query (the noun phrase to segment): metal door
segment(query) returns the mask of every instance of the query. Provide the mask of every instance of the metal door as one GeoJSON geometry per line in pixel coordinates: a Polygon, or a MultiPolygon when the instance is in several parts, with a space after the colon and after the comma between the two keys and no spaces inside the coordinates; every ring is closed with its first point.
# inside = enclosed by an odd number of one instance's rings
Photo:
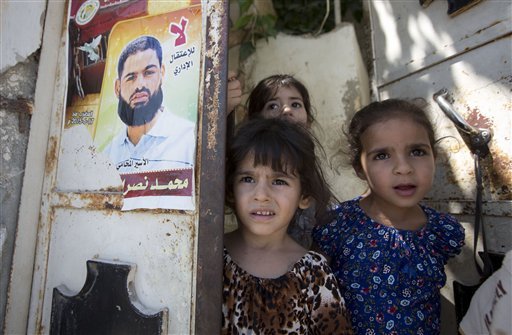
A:
{"type": "MultiPolygon", "coordinates": [[[[167,55],[168,74],[175,75],[194,66],[199,70],[198,91],[192,118],[196,118],[196,148],[191,178],[191,195],[185,199],[192,205],[183,205],[176,202],[154,208],[148,205],[126,211],[126,181],[95,141],[92,129],[98,120],[97,102],[105,97],[96,83],[83,80],[76,86],[82,88],[80,103],[73,105],[74,112],[70,112],[69,75],[75,71],[108,72],[108,56],[99,54],[106,44],[92,44],[98,32],[82,40],[97,50],[89,60],[87,52],[81,56],[79,69],[69,56],[74,55],[70,50],[70,20],[73,2],[48,2],[35,104],[35,109],[27,156],[27,170],[24,181],[6,317],[5,333],[50,333],[52,326],[52,303],[57,289],[71,296],[76,295],[85,287],[89,266],[98,268],[97,263],[127,266],[126,283],[120,284],[129,296],[133,309],[147,315],[161,312],[164,320],[161,330],[169,334],[216,333],[220,327],[224,179],[223,164],[225,137],[225,83],[227,79],[227,1],[188,1],[159,3],[155,1],[88,1],[78,1],[84,23],[102,10],[111,11],[103,18],[110,21],[113,15],[128,15],[127,20],[152,18],[161,13],[173,13],[192,8],[197,39],[194,51],[190,48],[167,55]],[[175,60],[181,57],[190,61],[188,65],[175,60]],[[73,118],[76,126],[69,127],[66,122],[73,118]],[[107,57],[105,64],[93,56],[107,57]],[[197,49],[198,58],[187,58],[197,49]]],[[[184,15],[170,18],[169,33],[173,33],[171,25],[177,26],[177,39],[185,35],[184,28],[192,18],[184,15]]],[[[105,42],[109,35],[95,41],[105,42]]],[[[108,27],[119,27],[122,21],[108,27]]],[[[152,30],[147,25],[140,30],[152,30]]]]}

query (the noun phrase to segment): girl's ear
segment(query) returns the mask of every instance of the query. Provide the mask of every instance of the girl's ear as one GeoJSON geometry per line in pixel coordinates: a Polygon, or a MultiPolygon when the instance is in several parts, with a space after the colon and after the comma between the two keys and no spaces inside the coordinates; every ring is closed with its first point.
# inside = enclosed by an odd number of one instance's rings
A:
{"type": "Polygon", "coordinates": [[[366,181],[366,176],[363,170],[360,159],[357,161],[352,162],[352,167],[358,178],[359,178],[364,181],[366,181]]]}
{"type": "Polygon", "coordinates": [[[305,209],[310,207],[311,201],[311,197],[308,196],[308,197],[301,196],[301,198],[299,204],[299,208],[301,209],[305,209]]]}
{"type": "Polygon", "coordinates": [[[230,204],[234,207],[235,203],[235,199],[233,193],[231,192],[227,192],[225,195],[225,203],[230,204]]]}
{"type": "Polygon", "coordinates": [[[359,178],[359,179],[364,180],[366,180],[366,176],[363,171],[359,170],[355,170],[356,172],[356,176],[360,177],[359,178]]]}

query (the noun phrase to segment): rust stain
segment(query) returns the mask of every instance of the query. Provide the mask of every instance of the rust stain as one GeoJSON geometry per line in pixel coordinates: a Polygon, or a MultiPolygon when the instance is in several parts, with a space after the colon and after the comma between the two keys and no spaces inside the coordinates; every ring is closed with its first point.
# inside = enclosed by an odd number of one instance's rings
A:
{"type": "Polygon", "coordinates": [[[63,194],[62,193],[58,193],[58,202],[60,207],[71,207],[71,199],[63,194]]]}
{"type": "MultiPolygon", "coordinates": [[[[105,210],[111,214],[115,211],[120,211],[123,204],[123,197],[121,192],[107,192],[103,193],[99,192],[85,192],[81,193],[55,192],[54,194],[57,198],[56,202],[59,204],[54,206],[57,207],[88,209],[101,210],[105,210]]],[[[130,212],[149,212],[152,214],[165,214],[185,216],[189,216],[190,212],[184,210],[168,209],[137,209],[130,212]]]]}
{"type": "Polygon", "coordinates": [[[49,139],[48,151],[47,152],[45,164],[45,173],[47,174],[52,173],[55,167],[55,165],[57,161],[57,139],[55,136],[51,136],[49,139]]]}
{"type": "Polygon", "coordinates": [[[490,157],[484,161],[484,168],[488,177],[490,192],[499,200],[512,200],[512,194],[510,188],[512,184],[512,157],[506,153],[498,149],[492,148],[490,157]]]}
{"type": "MultiPolygon", "coordinates": [[[[512,194],[509,186],[512,185],[512,158],[509,153],[505,152],[495,140],[491,140],[489,144],[490,151],[490,155],[482,161],[482,167],[484,171],[483,179],[485,183],[484,187],[493,195],[493,199],[500,200],[512,200],[512,194]]],[[[482,113],[477,107],[473,108],[466,105],[466,112],[465,118],[471,126],[481,129],[488,129],[492,131],[495,126],[494,121],[490,118],[482,113]]],[[[509,105],[505,106],[505,110],[509,110],[509,105]]]]}
{"type": "Polygon", "coordinates": [[[467,115],[466,119],[469,124],[477,128],[486,129],[492,129],[493,125],[493,124],[492,120],[491,120],[480,112],[480,111],[477,107],[473,108],[466,106],[467,110],[467,115]]]}
{"type": "MultiPolygon", "coordinates": [[[[206,132],[207,141],[206,145],[208,149],[209,155],[208,159],[216,159],[216,149],[218,145],[219,123],[220,114],[224,117],[223,113],[219,113],[220,107],[219,97],[221,89],[220,78],[221,61],[220,56],[223,47],[227,47],[222,41],[227,40],[227,30],[222,24],[221,15],[211,15],[209,18],[209,24],[205,62],[205,69],[208,69],[205,75],[205,87],[204,91],[208,117],[208,122],[206,132]]],[[[224,8],[221,2],[212,2],[212,13],[223,13],[224,8]]]]}
{"type": "Polygon", "coordinates": [[[106,193],[110,193],[110,192],[114,193],[118,193],[122,192],[122,186],[117,186],[119,187],[113,187],[103,188],[99,189],[99,192],[106,193]]]}
{"type": "Polygon", "coordinates": [[[81,195],[82,199],[88,202],[88,206],[94,208],[114,210],[120,210],[122,207],[122,200],[118,197],[107,197],[103,194],[99,193],[90,193],[81,195]]]}

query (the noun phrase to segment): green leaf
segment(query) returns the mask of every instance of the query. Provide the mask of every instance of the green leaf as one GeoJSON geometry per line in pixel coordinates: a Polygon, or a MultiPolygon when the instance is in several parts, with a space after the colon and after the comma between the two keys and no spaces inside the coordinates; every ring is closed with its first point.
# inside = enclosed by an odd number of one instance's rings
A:
{"type": "Polygon", "coordinates": [[[253,0],[238,0],[238,2],[240,9],[240,13],[242,14],[248,11],[248,10],[253,3],[253,0]]]}
{"type": "Polygon", "coordinates": [[[278,32],[279,31],[275,28],[269,28],[267,31],[267,35],[271,37],[276,37],[276,36],[278,32]]]}
{"type": "Polygon", "coordinates": [[[243,61],[244,61],[251,55],[255,52],[255,47],[253,46],[251,42],[245,42],[240,45],[240,60],[243,61]]]}
{"type": "Polygon", "coordinates": [[[240,17],[235,23],[232,29],[239,30],[247,26],[247,25],[254,17],[255,16],[251,14],[249,15],[245,15],[240,17]]]}
{"type": "Polygon", "coordinates": [[[257,19],[257,25],[262,27],[261,28],[265,31],[270,30],[274,28],[277,20],[277,17],[273,15],[269,14],[261,16],[260,15],[257,19]]]}

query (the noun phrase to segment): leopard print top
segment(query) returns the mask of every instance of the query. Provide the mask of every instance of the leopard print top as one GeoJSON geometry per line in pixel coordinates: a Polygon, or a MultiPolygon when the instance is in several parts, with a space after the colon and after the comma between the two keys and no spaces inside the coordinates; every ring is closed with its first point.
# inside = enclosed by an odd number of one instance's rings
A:
{"type": "Polygon", "coordinates": [[[318,253],[311,251],[307,252],[287,273],[277,278],[259,278],[251,275],[238,266],[231,258],[226,249],[224,249],[223,313],[222,334],[353,334],[349,320],[349,316],[335,278],[330,269],[325,258],[318,253]]]}

